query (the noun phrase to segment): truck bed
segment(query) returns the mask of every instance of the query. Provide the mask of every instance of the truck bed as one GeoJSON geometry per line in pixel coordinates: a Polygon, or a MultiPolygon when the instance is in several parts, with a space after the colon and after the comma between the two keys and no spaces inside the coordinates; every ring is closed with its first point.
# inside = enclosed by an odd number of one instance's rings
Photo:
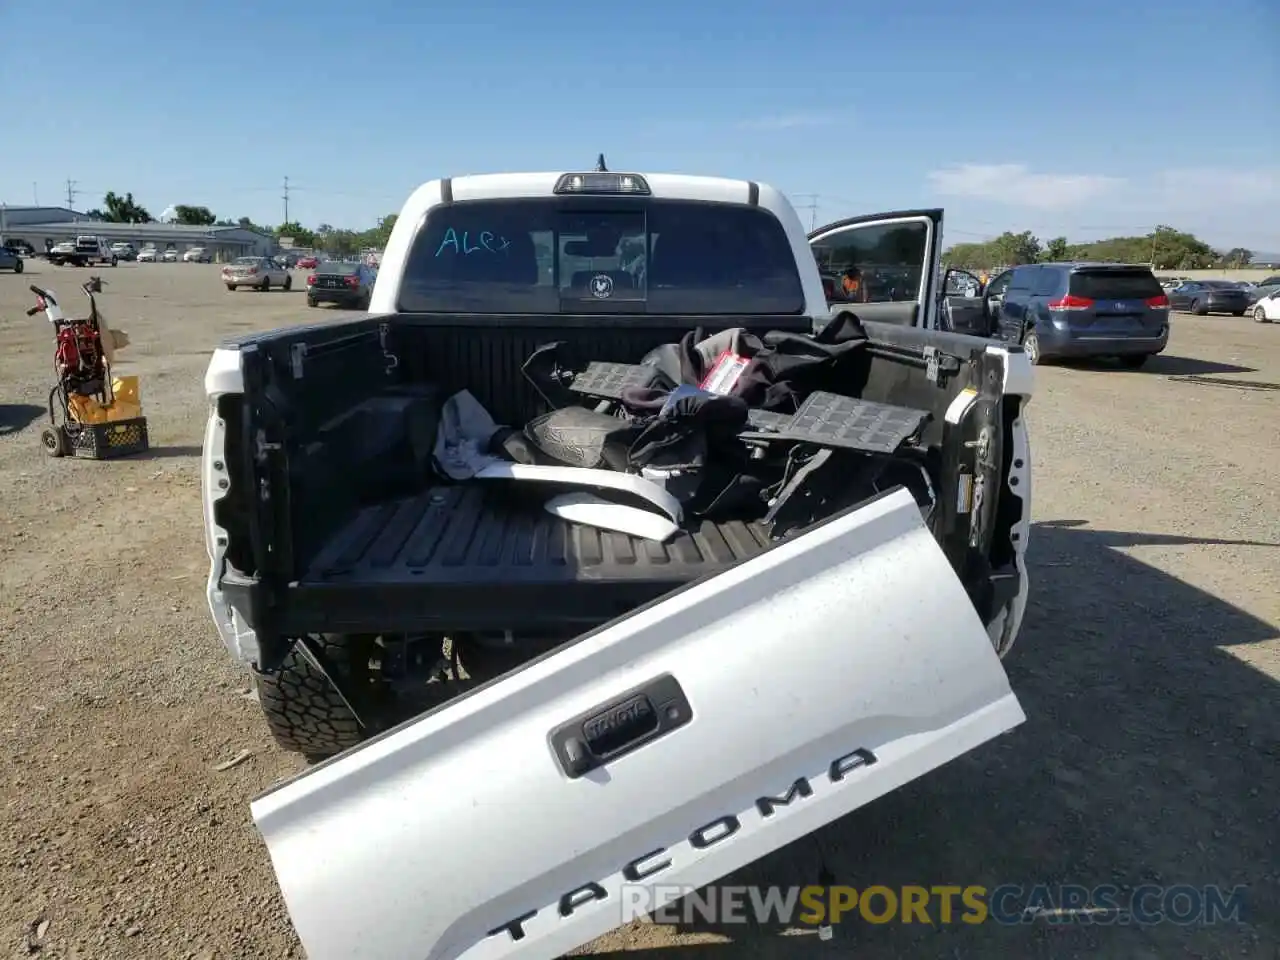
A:
{"type": "Polygon", "coordinates": [[[717,573],[762,551],[769,541],[766,532],[755,523],[698,521],[665,544],[568,522],[547,514],[534,498],[517,498],[501,483],[481,483],[433,487],[415,496],[363,508],[322,548],[302,578],[292,586],[287,617],[293,629],[374,631],[382,629],[501,629],[516,621],[529,628],[601,623],[698,578],[717,573]],[[371,602],[370,592],[377,590],[378,602],[371,602]]]}

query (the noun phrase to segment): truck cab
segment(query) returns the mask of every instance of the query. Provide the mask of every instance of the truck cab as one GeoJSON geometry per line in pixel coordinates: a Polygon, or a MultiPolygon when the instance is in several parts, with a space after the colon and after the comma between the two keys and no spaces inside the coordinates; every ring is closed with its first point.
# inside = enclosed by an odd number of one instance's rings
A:
{"type": "Polygon", "coordinates": [[[1028,589],[1024,557],[1030,529],[1030,453],[1023,410],[1032,393],[1031,369],[1020,349],[938,329],[940,209],[844,219],[807,234],[787,198],[762,182],[597,170],[460,177],[427,182],[408,199],[389,238],[366,317],[228,339],[213,354],[204,382],[210,405],[201,472],[211,614],[227,651],[253,673],[267,724],[281,746],[327,761],[257,799],[252,808],[308,956],[556,956],[616,926],[625,884],[703,885],[1017,726],[1025,718],[1000,663],[1018,636],[1028,589]],[[539,826],[503,829],[501,842],[476,843],[476,817],[511,806],[538,811],[539,826]],[[859,270],[858,297],[839,296],[827,275],[859,270]],[[396,870],[379,859],[394,843],[396,870]]]}

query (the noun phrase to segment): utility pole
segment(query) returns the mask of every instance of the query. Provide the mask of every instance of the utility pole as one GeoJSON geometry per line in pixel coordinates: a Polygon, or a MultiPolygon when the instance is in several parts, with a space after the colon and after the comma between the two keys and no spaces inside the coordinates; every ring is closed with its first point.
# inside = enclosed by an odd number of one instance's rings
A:
{"type": "Polygon", "coordinates": [[[74,210],[74,198],[80,192],[74,188],[77,182],[69,178],[66,182],[66,187],[67,207],[74,210]]]}
{"type": "Polygon", "coordinates": [[[33,205],[39,208],[38,193],[38,183],[33,181],[32,185],[33,189],[33,205]]]}
{"type": "Polygon", "coordinates": [[[816,224],[819,194],[799,194],[796,199],[807,199],[808,203],[801,203],[797,204],[797,209],[802,210],[808,210],[810,213],[810,231],[816,229],[816,224]]]}
{"type": "Polygon", "coordinates": [[[289,223],[289,212],[288,208],[289,202],[289,177],[285,175],[283,185],[284,218],[283,223],[289,223]]]}

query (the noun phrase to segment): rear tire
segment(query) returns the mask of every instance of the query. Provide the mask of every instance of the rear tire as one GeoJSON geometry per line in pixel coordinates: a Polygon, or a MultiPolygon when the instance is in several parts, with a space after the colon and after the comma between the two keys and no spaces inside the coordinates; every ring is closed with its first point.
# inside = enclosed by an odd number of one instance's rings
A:
{"type": "Polygon", "coordinates": [[[313,298],[309,297],[307,299],[307,306],[313,308],[318,307],[318,301],[313,298]]]}
{"type": "Polygon", "coordinates": [[[43,429],[41,436],[41,442],[47,456],[54,458],[64,457],[69,453],[70,445],[65,431],[59,427],[43,429]]]}
{"type": "Polygon", "coordinates": [[[259,289],[263,292],[269,292],[270,288],[270,280],[269,276],[264,276],[261,284],[259,289]]]}
{"type": "Polygon", "coordinates": [[[1270,323],[1271,321],[1267,316],[1263,307],[1259,306],[1253,310],[1253,319],[1259,323],[1270,323]]]}
{"type": "Polygon", "coordinates": [[[351,709],[323,673],[295,646],[286,657],[279,671],[273,675],[260,674],[256,678],[259,701],[271,733],[281,748],[316,759],[333,756],[360,743],[375,732],[386,715],[390,693],[376,682],[368,660],[377,650],[372,638],[358,635],[320,634],[308,638],[321,653],[344,686],[372,694],[369,699],[378,715],[366,718],[370,728],[362,727],[351,709]]]}
{"type": "Polygon", "coordinates": [[[282,289],[286,292],[291,290],[292,283],[292,279],[291,275],[287,275],[283,284],[282,289]]]}
{"type": "Polygon", "coordinates": [[[1200,316],[1206,316],[1208,312],[1206,308],[1202,306],[1198,300],[1193,300],[1190,305],[1190,311],[1193,315],[1200,316]]]}
{"type": "Polygon", "coordinates": [[[232,284],[226,284],[227,290],[233,292],[237,289],[236,285],[232,284]]]}
{"type": "Polygon", "coordinates": [[[23,260],[19,259],[15,262],[14,269],[15,274],[19,274],[23,273],[24,269],[24,265],[23,260]]]}
{"type": "Polygon", "coordinates": [[[110,266],[114,268],[118,266],[118,257],[113,255],[110,262],[110,266]]]}
{"type": "Polygon", "coordinates": [[[1125,355],[1118,358],[1122,367],[1129,369],[1140,369],[1147,361],[1150,355],[1125,355]]]}

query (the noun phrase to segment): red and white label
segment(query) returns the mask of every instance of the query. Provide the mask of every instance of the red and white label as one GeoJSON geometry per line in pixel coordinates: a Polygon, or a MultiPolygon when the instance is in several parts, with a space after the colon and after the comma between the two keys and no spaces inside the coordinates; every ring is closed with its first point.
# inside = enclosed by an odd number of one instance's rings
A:
{"type": "Polygon", "coordinates": [[[700,385],[700,389],[720,395],[728,395],[733,389],[748,364],[748,359],[741,356],[731,351],[726,351],[721,353],[700,385]]]}

